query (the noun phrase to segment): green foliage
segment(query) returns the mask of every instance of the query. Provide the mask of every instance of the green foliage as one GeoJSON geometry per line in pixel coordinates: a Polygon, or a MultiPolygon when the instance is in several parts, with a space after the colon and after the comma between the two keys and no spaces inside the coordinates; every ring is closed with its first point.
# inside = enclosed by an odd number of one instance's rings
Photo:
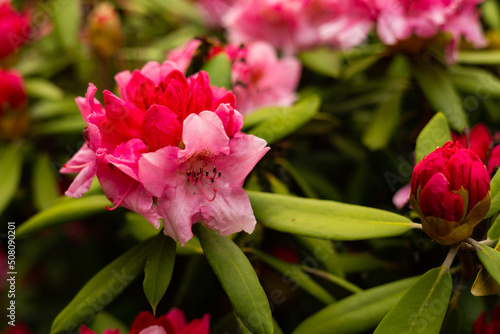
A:
{"type": "Polygon", "coordinates": [[[210,78],[210,84],[219,87],[224,87],[228,89],[232,89],[231,78],[231,64],[227,56],[223,52],[213,58],[205,64],[201,69],[207,72],[210,78]]]}
{"type": "Polygon", "coordinates": [[[445,117],[442,113],[437,113],[429,122],[423,129],[420,133],[417,139],[415,151],[416,160],[417,164],[423,157],[427,155],[433,151],[438,147],[443,146],[446,142],[451,140],[451,136],[447,121],[445,117]]]}
{"type": "Polygon", "coordinates": [[[57,188],[57,181],[54,169],[49,156],[43,154],[38,156],[36,161],[35,161],[33,173],[33,182],[32,186],[33,190],[33,201],[38,210],[48,209],[59,196],[59,191],[57,188]]]}
{"type": "Polygon", "coordinates": [[[500,173],[496,172],[492,179],[491,180],[490,186],[491,196],[491,203],[490,208],[486,216],[487,217],[489,217],[499,212],[500,210],[500,173]]]}
{"type": "Polygon", "coordinates": [[[0,147],[0,170],[2,171],[0,174],[0,213],[2,213],[14,196],[21,178],[21,168],[23,159],[22,144],[13,143],[12,144],[0,147]]]}
{"type": "Polygon", "coordinates": [[[497,283],[500,283],[500,252],[497,250],[487,246],[483,245],[479,245],[479,249],[477,249],[477,255],[480,260],[488,271],[488,272],[493,278],[497,283]]]}

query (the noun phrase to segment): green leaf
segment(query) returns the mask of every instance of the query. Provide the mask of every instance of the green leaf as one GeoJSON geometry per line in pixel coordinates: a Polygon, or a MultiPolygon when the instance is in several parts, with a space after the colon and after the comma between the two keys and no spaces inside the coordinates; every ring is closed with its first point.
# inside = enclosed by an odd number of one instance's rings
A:
{"type": "Polygon", "coordinates": [[[299,128],[310,120],[318,111],[320,104],[320,100],[317,96],[313,95],[300,100],[294,105],[290,107],[277,107],[269,110],[273,114],[248,132],[267,141],[268,145],[280,140],[294,132],[299,128]]]}
{"type": "Polygon", "coordinates": [[[339,253],[338,256],[339,265],[346,274],[359,273],[367,272],[384,268],[385,265],[383,261],[368,253],[339,253]]]}
{"type": "Polygon", "coordinates": [[[0,147],[0,171],[1,169],[0,178],[0,215],[8,205],[15,194],[19,184],[21,177],[23,155],[22,152],[22,147],[20,144],[12,143],[7,146],[0,147]]]}
{"type": "MultiPolygon", "coordinates": [[[[500,293],[500,285],[490,274],[484,267],[480,269],[478,274],[471,288],[472,295],[477,296],[495,295],[500,293]]],[[[500,249],[500,241],[498,241],[495,248],[498,252],[500,249]]]]}
{"type": "Polygon", "coordinates": [[[38,98],[43,100],[56,101],[61,101],[64,97],[64,91],[51,82],[47,80],[40,78],[33,78],[29,79],[25,79],[25,85],[27,93],[31,97],[38,98]]]}
{"type": "Polygon", "coordinates": [[[443,146],[447,141],[451,141],[451,135],[446,118],[441,112],[440,112],[435,115],[423,129],[417,138],[416,145],[415,154],[416,164],[424,157],[433,151],[438,147],[443,146]]]}
{"type": "Polygon", "coordinates": [[[500,50],[477,50],[475,51],[460,51],[458,55],[458,62],[463,64],[486,65],[500,65],[500,50]]]}
{"type": "Polygon", "coordinates": [[[77,133],[81,132],[85,129],[86,125],[85,120],[79,115],[71,115],[63,117],[38,123],[33,126],[32,133],[36,135],[52,135],[56,134],[77,133]]]}
{"type": "Polygon", "coordinates": [[[273,268],[288,278],[298,286],[299,286],[305,291],[325,304],[330,304],[335,302],[335,298],[327,291],[309,276],[299,265],[290,263],[266,254],[257,250],[253,250],[252,253],[256,254],[256,256],[273,268]]]}
{"type": "Polygon", "coordinates": [[[415,64],[413,68],[413,74],[418,84],[429,102],[435,110],[437,112],[442,111],[446,117],[451,127],[461,132],[469,124],[462,104],[462,100],[451,83],[449,79],[443,70],[439,68],[426,63],[422,64],[415,64]]]}
{"type": "Polygon", "coordinates": [[[57,180],[54,169],[51,163],[50,157],[46,154],[39,154],[36,161],[35,161],[32,180],[33,196],[34,203],[38,210],[43,210],[49,208],[60,195],[57,185],[57,180]]]}
{"type": "Polygon", "coordinates": [[[61,45],[66,52],[66,56],[73,56],[76,54],[76,50],[80,44],[79,34],[81,22],[81,4],[80,0],[66,1],[53,0],[46,6],[51,8],[55,26],[55,31],[61,45]]]}
{"type": "Polygon", "coordinates": [[[394,236],[403,234],[410,230],[412,222],[408,218],[389,212],[377,209],[347,204],[331,201],[311,199],[249,191],[248,194],[257,220],[266,227],[280,231],[295,234],[326,239],[341,240],[358,240],[394,236]]]}
{"type": "Polygon", "coordinates": [[[352,333],[358,333],[366,331],[376,326],[388,311],[396,304],[403,294],[418,278],[412,277],[373,288],[357,293],[324,308],[302,322],[293,333],[296,334],[308,334],[333,333],[337,334],[352,333]]]}
{"type": "Polygon", "coordinates": [[[301,236],[295,234],[295,239],[305,248],[306,248],[309,254],[313,256],[315,260],[319,261],[326,269],[328,271],[338,276],[342,277],[346,276],[339,262],[339,257],[337,252],[333,246],[333,243],[329,240],[320,239],[301,236]]]}
{"type": "Polygon", "coordinates": [[[207,72],[210,78],[210,84],[214,86],[220,87],[224,87],[228,89],[232,89],[231,76],[231,64],[228,57],[225,53],[221,53],[214,57],[203,66],[202,69],[207,72]]]}
{"type": "Polygon", "coordinates": [[[173,271],[176,251],[176,243],[171,237],[167,236],[162,232],[155,238],[150,249],[144,270],[145,276],[143,283],[144,292],[153,310],[154,315],[156,312],[156,307],[163,297],[167,289],[171,279],[173,271]]]}
{"type": "Polygon", "coordinates": [[[487,217],[489,217],[499,212],[500,210],[500,173],[497,171],[491,180],[490,183],[491,199],[491,203],[490,208],[486,216],[487,217]]]}
{"type": "Polygon", "coordinates": [[[198,225],[198,232],[201,244],[208,262],[214,271],[233,306],[234,311],[248,329],[253,333],[272,333],[273,329],[272,316],[268,301],[263,289],[252,266],[247,258],[236,244],[226,237],[219,236],[218,234],[200,223],[198,225]]]}
{"type": "Polygon", "coordinates": [[[78,328],[82,323],[91,319],[95,313],[99,312],[112,301],[138,276],[142,273],[151,245],[151,240],[147,240],[137,245],[116,259],[96,274],[93,278],[89,280],[71,301],[59,314],[55,319],[52,325],[50,333],[72,332],[78,328]]]}
{"type": "Polygon", "coordinates": [[[448,306],[452,288],[452,278],[450,272],[441,268],[434,268],[425,273],[406,293],[384,318],[373,334],[398,333],[405,333],[410,334],[414,333],[439,334],[448,306]]]}
{"type": "Polygon", "coordinates": [[[382,56],[382,54],[371,55],[358,58],[360,59],[354,59],[350,62],[348,57],[349,64],[345,68],[343,75],[343,78],[346,80],[351,78],[355,75],[364,71],[369,68],[377,62],[382,56]]]}
{"type": "Polygon", "coordinates": [[[447,75],[454,86],[461,91],[472,94],[480,100],[486,100],[492,96],[496,97],[500,97],[500,79],[490,72],[486,70],[474,67],[453,66],[447,75]]]}
{"type": "Polygon", "coordinates": [[[101,312],[96,314],[95,318],[89,326],[95,333],[103,333],[107,330],[112,329],[118,329],[120,333],[129,333],[129,328],[121,321],[116,318],[110,314],[106,312],[101,312]]]}
{"type": "Polygon", "coordinates": [[[500,252],[497,250],[487,246],[479,244],[479,248],[476,249],[478,258],[482,263],[488,272],[494,279],[498,283],[500,283],[500,252]]]}
{"type": "Polygon", "coordinates": [[[402,92],[398,92],[391,98],[379,105],[375,111],[371,121],[365,131],[362,140],[365,145],[372,151],[378,150],[386,147],[398,123],[401,106],[401,102],[402,92]]]}
{"type": "Polygon", "coordinates": [[[339,78],[342,68],[342,64],[344,56],[341,51],[331,49],[322,47],[314,50],[306,51],[302,52],[298,55],[304,66],[317,73],[335,78],[339,78]]]}
{"type": "Polygon", "coordinates": [[[78,199],[68,198],[60,202],[55,204],[49,208],[33,216],[17,228],[16,235],[17,237],[22,238],[50,227],[61,224],[75,221],[92,216],[96,214],[105,212],[105,207],[110,203],[104,195],[93,195],[78,199]]]}
{"type": "Polygon", "coordinates": [[[487,237],[492,240],[496,240],[500,238],[500,215],[498,215],[495,219],[493,223],[489,229],[487,233],[487,237]]]}
{"type": "Polygon", "coordinates": [[[487,0],[489,1],[484,1],[481,5],[481,11],[482,17],[487,24],[492,28],[497,29],[495,30],[500,30],[500,6],[498,2],[499,1],[491,0],[487,0]]]}
{"type": "Polygon", "coordinates": [[[73,98],[66,98],[62,100],[52,101],[43,100],[45,101],[40,101],[32,106],[30,109],[30,115],[33,120],[40,120],[47,119],[55,117],[71,115],[77,115],[81,117],[79,111],[78,107],[73,98]]]}

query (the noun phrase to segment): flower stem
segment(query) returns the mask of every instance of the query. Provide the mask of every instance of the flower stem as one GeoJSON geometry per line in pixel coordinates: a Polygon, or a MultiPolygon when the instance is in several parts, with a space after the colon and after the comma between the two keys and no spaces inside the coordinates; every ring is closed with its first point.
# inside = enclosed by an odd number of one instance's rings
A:
{"type": "Polygon", "coordinates": [[[449,269],[461,245],[460,243],[453,245],[450,249],[442,265],[441,264],[442,269],[446,270],[450,270],[449,269]]]}

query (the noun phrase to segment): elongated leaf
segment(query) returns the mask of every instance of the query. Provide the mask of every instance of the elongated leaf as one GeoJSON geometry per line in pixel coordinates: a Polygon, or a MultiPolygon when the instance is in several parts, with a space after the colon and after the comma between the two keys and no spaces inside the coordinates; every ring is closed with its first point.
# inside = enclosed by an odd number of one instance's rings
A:
{"type": "Polygon", "coordinates": [[[245,119],[244,124],[242,130],[246,131],[247,130],[257,125],[262,122],[271,118],[274,114],[278,114],[283,112],[284,107],[263,107],[245,116],[245,119]]]}
{"type": "Polygon", "coordinates": [[[499,239],[500,237],[500,215],[498,215],[495,219],[492,225],[488,231],[487,235],[489,239],[494,240],[499,239]]]}
{"type": "Polygon", "coordinates": [[[415,157],[417,163],[425,156],[432,152],[438,147],[443,146],[447,141],[451,141],[451,135],[446,118],[442,113],[437,113],[428,123],[423,129],[419,135],[416,142],[415,157]]]}
{"type": "Polygon", "coordinates": [[[51,101],[59,101],[64,98],[64,94],[63,90],[55,85],[51,82],[47,80],[39,78],[34,79],[26,79],[25,82],[26,91],[29,96],[51,101]]]}
{"type": "Polygon", "coordinates": [[[96,214],[105,212],[105,207],[110,203],[104,195],[94,195],[78,199],[68,198],[35,215],[18,227],[16,234],[17,237],[22,238],[34,233],[59,224],[71,222],[88,217],[96,214]]]}
{"type": "Polygon", "coordinates": [[[484,1],[481,5],[481,11],[482,17],[489,27],[498,30],[500,29],[500,4],[496,1],[484,1]]]}
{"type": "Polygon", "coordinates": [[[467,120],[460,96],[458,94],[443,70],[428,64],[416,64],[413,68],[413,73],[416,80],[427,99],[436,112],[442,111],[453,128],[461,132],[468,124],[467,120]]]}
{"type": "Polygon", "coordinates": [[[500,173],[497,171],[491,180],[490,183],[491,199],[491,203],[490,208],[486,216],[487,217],[489,217],[499,212],[500,210],[500,173]]]}
{"type": "Polygon", "coordinates": [[[35,162],[34,166],[32,183],[33,191],[33,199],[36,207],[40,210],[49,208],[60,195],[57,186],[57,179],[49,156],[44,154],[40,154],[35,162]]]}
{"type": "Polygon", "coordinates": [[[210,78],[210,84],[214,86],[220,87],[224,87],[228,89],[232,89],[231,78],[231,65],[229,59],[225,53],[221,53],[213,58],[202,67],[202,70],[206,71],[210,78]]]}
{"type": "Polygon", "coordinates": [[[330,272],[336,275],[341,277],[345,277],[344,271],[339,262],[339,257],[337,252],[333,246],[332,242],[328,240],[313,238],[296,235],[295,238],[303,247],[307,249],[309,253],[314,257],[314,260],[318,261],[330,272]]]}
{"type": "Polygon", "coordinates": [[[0,214],[3,212],[10,202],[18,187],[21,178],[22,162],[23,158],[22,151],[22,146],[17,144],[11,144],[0,148],[0,214]]]}
{"type": "Polygon", "coordinates": [[[464,64],[487,65],[496,65],[500,64],[500,50],[477,50],[475,51],[460,51],[458,55],[458,62],[464,64]]]}
{"type": "Polygon", "coordinates": [[[333,333],[337,334],[358,333],[366,331],[376,326],[388,311],[399,301],[403,294],[418,278],[414,277],[390,283],[357,293],[324,308],[305,320],[295,329],[294,334],[308,334],[333,333]]]}
{"type": "Polygon", "coordinates": [[[52,0],[48,6],[53,10],[52,15],[54,16],[55,30],[60,43],[63,48],[66,52],[66,55],[74,56],[77,48],[79,45],[79,39],[78,34],[80,29],[81,19],[81,0],[65,1],[61,2],[61,1],[52,0]]]}
{"type": "Polygon", "coordinates": [[[494,278],[497,283],[500,283],[500,252],[497,250],[490,247],[484,245],[480,245],[480,247],[477,251],[477,255],[479,259],[482,263],[490,275],[494,278]]]}
{"type": "Polygon", "coordinates": [[[343,76],[345,80],[351,78],[355,75],[364,71],[369,68],[373,65],[381,58],[382,54],[374,54],[376,55],[371,55],[363,57],[356,59],[352,59],[347,56],[348,64],[344,70],[343,76]]]}
{"type": "Polygon", "coordinates": [[[145,277],[143,283],[144,292],[153,310],[154,315],[156,312],[156,307],[163,297],[169,285],[172,275],[174,266],[176,249],[176,243],[169,237],[160,232],[160,235],[156,236],[148,255],[144,271],[145,271],[145,277]]]}
{"type": "Polygon", "coordinates": [[[305,51],[299,54],[299,57],[305,67],[306,67],[317,73],[335,78],[339,78],[342,68],[343,56],[341,51],[329,49],[330,48],[320,48],[315,50],[305,51]]]}
{"type": "Polygon", "coordinates": [[[339,265],[346,274],[358,273],[363,272],[367,272],[380,269],[384,267],[384,262],[371,254],[367,253],[339,253],[338,256],[339,265]]]}
{"type": "Polygon", "coordinates": [[[319,300],[326,304],[332,304],[336,299],[327,291],[309,276],[299,265],[290,263],[266,254],[255,250],[254,253],[263,261],[276,270],[281,273],[304,290],[319,300]]]}
{"type": "Polygon", "coordinates": [[[63,117],[57,119],[40,122],[33,126],[33,134],[40,135],[70,133],[81,133],[86,125],[84,119],[79,115],[71,115],[63,117]]]}
{"type": "Polygon", "coordinates": [[[201,244],[208,262],[214,271],[233,306],[234,311],[247,328],[253,333],[273,333],[273,328],[272,317],[268,301],[255,272],[249,261],[237,245],[226,237],[220,236],[200,223],[198,226],[198,232],[201,244]]]}
{"type": "Polygon", "coordinates": [[[151,239],[142,242],[128,251],[112,262],[100,271],[89,281],[84,286],[71,301],[59,314],[55,319],[52,325],[50,333],[72,332],[78,328],[84,322],[90,319],[112,301],[138,276],[142,273],[151,245],[151,239]]]}
{"type": "Polygon", "coordinates": [[[95,333],[103,333],[107,330],[112,329],[119,329],[119,333],[129,333],[130,331],[128,327],[121,321],[110,314],[106,312],[101,312],[96,314],[95,318],[89,326],[95,333]]]}
{"type": "Polygon", "coordinates": [[[278,141],[295,131],[311,119],[318,111],[320,104],[320,99],[314,95],[313,96],[309,96],[299,101],[291,107],[272,108],[273,115],[257,125],[257,126],[249,131],[249,133],[264,139],[270,144],[278,141]]]}
{"type": "MultiPolygon", "coordinates": [[[[471,288],[471,293],[475,296],[481,296],[499,294],[500,292],[500,284],[491,276],[487,270],[483,266],[480,270],[471,288]]],[[[498,241],[495,249],[500,252],[500,241],[498,241]]]]}
{"type": "Polygon", "coordinates": [[[266,227],[284,232],[326,239],[343,240],[356,240],[385,237],[400,235],[410,230],[412,222],[407,218],[387,211],[330,201],[310,199],[296,197],[248,191],[256,219],[266,227]]]}
{"type": "Polygon", "coordinates": [[[410,334],[423,333],[430,334],[435,333],[439,333],[447,310],[452,288],[452,279],[451,275],[448,271],[441,268],[435,268],[430,270],[419,279],[404,295],[384,318],[373,334],[398,333],[406,333],[410,334]]]}
{"type": "Polygon", "coordinates": [[[386,147],[398,123],[399,117],[402,92],[398,92],[391,98],[379,105],[375,111],[371,122],[365,131],[362,139],[364,144],[371,150],[378,150],[386,147]]]}
{"type": "Polygon", "coordinates": [[[453,66],[447,74],[454,86],[463,92],[474,94],[474,96],[481,100],[486,100],[492,96],[496,97],[500,97],[500,79],[487,70],[474,67],[453,66]]]}

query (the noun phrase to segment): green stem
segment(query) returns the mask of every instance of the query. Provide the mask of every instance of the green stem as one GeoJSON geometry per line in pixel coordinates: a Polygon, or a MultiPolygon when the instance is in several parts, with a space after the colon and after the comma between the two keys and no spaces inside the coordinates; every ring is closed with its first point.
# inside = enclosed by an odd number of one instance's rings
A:
{"type": "Polygon", "coordinates": [[[442,265],[441,264],[442,269],[449,270],[450,267],[458,251],[461,246],[461,244],[460,243],[452,246],[449,251],[442,265]]]}

